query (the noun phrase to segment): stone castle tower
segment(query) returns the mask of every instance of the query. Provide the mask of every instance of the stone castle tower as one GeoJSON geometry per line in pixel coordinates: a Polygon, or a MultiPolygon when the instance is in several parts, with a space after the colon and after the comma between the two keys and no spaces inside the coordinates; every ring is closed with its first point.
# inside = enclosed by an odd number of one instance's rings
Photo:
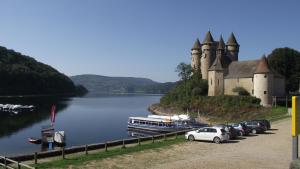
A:
{"type": "Polygon", "coordinates": [[[222,62],[226,62],[224,66],[228,66],[231,61],[238,61],[239,44],[238,44],[236,39],[233,33],[232,32],[226,44],[226,46],[224,42],[222,36],[221,36],[219,41],[214,41],[210,31],[209,30],[206,34],[205,38],[201,46],[201,44],[197,38],[196,42],[191,50],[192,60],[191,65],[194,70],[201,70],[202,78],[207,80],[208,79],[208,75],[209,69],[212,65],[218,55],[219,55],[220,59],[225,61],[222,62]]]}

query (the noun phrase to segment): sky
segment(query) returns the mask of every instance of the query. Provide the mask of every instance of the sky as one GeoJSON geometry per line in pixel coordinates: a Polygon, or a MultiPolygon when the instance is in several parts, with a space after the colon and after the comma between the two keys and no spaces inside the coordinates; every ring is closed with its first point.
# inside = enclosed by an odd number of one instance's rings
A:
{"type": "Polygon", "coordinates": [[[0,0],[0,45],[32,57],[39,61],[50,65],[68,76],[83,74],[95,74],[109,76],[144,77],[160,82],[175,81],[179,79],[175,70],[176,66],[181,62],[190,63],[190,51],[197,37],[202,42],[207,31],[210,30],[216,41],[222,35],[226,43],[231,32],[234,32],[240,47],[239,60],[248,60],[259,59],[264,54],[269,55],[273,49],[280,47],[289,47],[300,51],[300,14],[299,9],[300,1],[294,0],[226,0],[201,1],[197,0],[47,0],[0,0]]]}

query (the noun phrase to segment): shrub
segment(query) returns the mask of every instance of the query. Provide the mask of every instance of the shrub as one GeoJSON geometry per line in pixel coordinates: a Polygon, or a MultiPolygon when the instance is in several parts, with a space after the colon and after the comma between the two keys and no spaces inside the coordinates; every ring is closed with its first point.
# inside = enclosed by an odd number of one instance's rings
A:
{"type": "Polygon", "coordinates": [[[239,96],[249,96],[250,94],[249,93],[245,88],[241,87],[236,87],[232,89],[233,92],[238,93],[239,96]]]}

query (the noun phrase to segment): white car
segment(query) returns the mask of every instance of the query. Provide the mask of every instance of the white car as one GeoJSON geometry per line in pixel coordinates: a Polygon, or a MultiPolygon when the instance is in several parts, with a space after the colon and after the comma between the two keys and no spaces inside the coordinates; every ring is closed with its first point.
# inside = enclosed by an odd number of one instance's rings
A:
{"type": "Polygon", "coordinates": [[[216,127],[205,127],[197,130],[188,132],[185,134],[185,138],[191,141],[198,140],[212,141],[218,144],[222,142],[227,141],[229,140],[229,136],[224,129],[223,129],[216,127]]]}

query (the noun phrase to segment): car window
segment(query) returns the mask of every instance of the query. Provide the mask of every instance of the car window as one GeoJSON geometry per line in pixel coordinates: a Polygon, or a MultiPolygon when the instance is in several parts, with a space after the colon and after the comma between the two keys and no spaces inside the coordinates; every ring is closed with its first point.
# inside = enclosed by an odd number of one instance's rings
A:
{"type": "Polygon", "coordinates": [[[216,133],[217,133],[217,130],[215,129],[211,129],[211,132],[216,133]]]}

